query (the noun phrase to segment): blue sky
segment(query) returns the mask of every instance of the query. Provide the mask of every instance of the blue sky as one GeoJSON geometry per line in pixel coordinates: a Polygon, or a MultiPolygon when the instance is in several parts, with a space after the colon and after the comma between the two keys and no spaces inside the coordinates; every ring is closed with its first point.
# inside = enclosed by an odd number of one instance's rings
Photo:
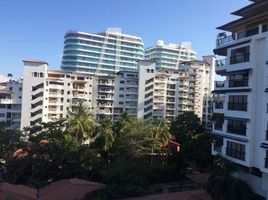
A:
{"type": "Polygon", "coordinates": [[[23,70],[22,59],[35,59],[47,61],[52,69],[59,69],[60,65],[63,48],[63,41],[65,32],[69,30],[78,30],[88,32],[99,32],[109,27],[121,27],[124,33],[135,35],[142,37],[146,47],[151,46],[158,38],[167,42],[178,43],[182,41],[192,41],[194,50],[197,50],[199,59],[203,55],[211,54],[215,44],[215,40],[217,32],[216,27],[236,18],[235,16],[231,16],[229,13],[251,3],[247,0],[139,0],[0,0],[0,74],[12,73],[16,76],[22,76],[23,70]]]}

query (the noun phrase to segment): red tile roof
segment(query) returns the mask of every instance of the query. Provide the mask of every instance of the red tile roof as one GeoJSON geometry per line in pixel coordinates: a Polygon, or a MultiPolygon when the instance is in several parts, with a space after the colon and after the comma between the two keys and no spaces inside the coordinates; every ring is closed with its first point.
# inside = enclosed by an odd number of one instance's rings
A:
{"type": "Polygon", "coordinates": [[[34,188],[32,188],[27,186],[21,185],[15,185],[7,183],[0,183],[0,200],[4,200],[9,197],[15,197],[16,200],[36,200],[37,196],[37,190],[34,188]]]}
{"type": "Polygon", "coordinates": [[[40,194],[39,192],[40,200],[76,200],[81,199],[88,193],[99,189],[104,187],[106,185],[98,183],[75,178],[71,179],[68,179],[62,180],[52,183],[49,185],[45,187],[40,189],[40,194]]]}
{"type": "Polygon", "coordinates": [[[7,183],[0,183],[0,200],[6,200],[7,197],[15,198],[17,200],[37,200],[37,195],[39,196],[38,200],[79,200],[83,198],[87,193],[97,190],[104,187],[106,185],[98,183],[75,178],[71,179],[66,179],[55,182],[47,186],[42,188],[38,191],[37,189],[29,187],[22,185],[15,185],[7,183]]]}

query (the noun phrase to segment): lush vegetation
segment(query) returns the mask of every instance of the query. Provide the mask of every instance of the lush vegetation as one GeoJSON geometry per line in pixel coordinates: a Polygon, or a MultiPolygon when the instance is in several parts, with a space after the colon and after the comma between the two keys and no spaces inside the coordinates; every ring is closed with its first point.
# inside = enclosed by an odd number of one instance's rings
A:
{"type": "Polygon", "coordinates": [[[179,116],[172,124],[167,123],[164,119],[157,119],[150,121],[142,121],[125,113],[120,117],[117,121],[113,122],[108,119],[96,120],[84,105],[80,104],[76,111],[68,114],[67,119],[62,119],[58,121],[47,123],[43,123],[27,128],[21,133],[20,138],[11,137],[8,132],[8,124],[0,124],[0,139],[3,143],[1,154],[5,164],[1,171],[1,177],[4,181],[29,185],[39,188],[53,181],[61,179],[76,177],[105,183],[107,187],[88,196],[87,199],[95,199],[97,195],[105,199],[114,199],[129,196],[141,195],[147,193],[148,186],[159,183],[175,181],[179,181],[183,176],[185,167],[194,166],[200,169],[207,169],[212,163],[212,159],[210,155],[210,139],[209,134],[205,133],[200,121],[194,113],[190,112],[179,116]],[[181,144],[181,151],[177,152],[165,148],[173,134],[176,138],[177,142],[181,144]]]}
{"type": "Polygon", "coordinates": [[[250,187],[244,182],[239,179],[232,176],[230,175],[238,169],[229,161],[221,157],[216,157],[214,161],[214,167],[207,186],[207,190],[210,194],[213,200],[238,200],[236,199],[246,200],[259,199],[255,195],[250,187]]]}

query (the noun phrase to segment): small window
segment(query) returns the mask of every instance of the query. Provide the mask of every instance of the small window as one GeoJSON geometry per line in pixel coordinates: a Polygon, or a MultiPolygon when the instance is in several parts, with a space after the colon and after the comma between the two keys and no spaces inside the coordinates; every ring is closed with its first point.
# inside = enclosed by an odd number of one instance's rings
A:
{"type": "Polygon", "coordinates": [[[12,91],[13,89],[13,87],[9,87],[9,90],[12,91]]]}
{"type": "Polygon", "coordinates": [[[120,91],[124,90],[124,88],[120,87],[119,89],[120,91]]]}
{"type": "Polygon", "coordinates": [[[125,102],[119,101],[119,105],[123,105],[124,103],[125,102]]]}
{"type": "Polygon", "coordinates": [[[67,91],[67,94],[70,94],[70,91],[67,91]]]}

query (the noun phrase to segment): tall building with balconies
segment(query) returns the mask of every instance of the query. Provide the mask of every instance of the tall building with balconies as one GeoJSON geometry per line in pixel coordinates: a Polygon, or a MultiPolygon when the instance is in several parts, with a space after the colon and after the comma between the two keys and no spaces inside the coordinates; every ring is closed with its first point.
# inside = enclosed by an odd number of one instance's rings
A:
{"type": "Polygon", "coordinates": [[[211,89],[210,80],[212,76],[210,75],[215,64],[210,64],[204,60],[206,59],[214,61],[214,56],[208,56],[202,61],[195,60],[181,63],[178,70],[170,69],[157,68],[157,61],[147,60],[139,62],[139,73],[138,114],[138,118],[143,119],[150,119],[158,117],[163,117],[170,121],[172,121],[180,114],[187,111],[193,111],[200,118],[202,118],[203,110],[203,100],[205,96],[210,94],[211,89]],[[209,58],[213,57],[213,59],[209,58]]]}
{"type": "Polygon", "coordinates": [[[20,128],[21,116],[22,93],[22,80],[11,80],[13,79],[8,80],[4,79],[6,80],[2,82],[0,82],[0,121],[6,121],[10,120],[12,123],[10,127],[9,127],[11,131],[15,133],[19,132],[20,128]]]}
{"type": "Polygon", "coordinates": [[[93,75],[89,74],[75,72],[71,73],[59,70],[49,70],[47,62],[30,60],[28,61],[24,61],[23,88],[22,103],[22,107],[21,130],[25,127],[33,125],[40,122],[48,122],[66,117],[69,111],[74,111],[80,102],[84,102],[94,114],[94,106],[92,105],[93,99],[92,100],[93,84],[93,75]]]}
{"type": "Polygon", "coordinates": [[[144,47],[142,39],[140,37],[124,34],[122,33],[120,28],[109,28],[105,31],[100,33],[89,33],[74,31],[70,31],[65,34],[64,48],[61,68],[66,71],[77,72],[86,72],[100,74],[108,74],[115,73],[119,71],[137,71],[137,60],[143,59],[144,55],[144,47]]]}
{"type": "Polygon", "coordinates": [[[196,59],[196,55],[197,53],[193,50],[192,49],[191,42],[183,42],[180,44],[171,44],[173,43],[166,45],[165,46],[164,41],[158,40],[154,46],[150,47],[145,50],[145,58],[154,60],[157,62],[156,67],[162,69],[162,68],[167,69],[179,69],[179,66],[181,62],[194,60],[196,59]]]}
{"type": "Polygon", "coordinates": [[[267,132],[268,126],[268,63],[268,1],[264,0],[252,0],[253,3],[232,13],[240,18],[217,28],[221,30],[231,32],[230,37],[223,33],[219,34],[217,39],[216,46],[214,53],[225,58],[217,61],[216,68],[216,73],[226,77],[225,81],[215,82],[214,99],[215,98],[213,119],[214,123],[212,133],[214,138],[212,146],[212,153],[221,155],[240,166],[239,170],[235,175],[246,181],[257,194],[264,196],[268,199],[268,136],[267,132]]]}

